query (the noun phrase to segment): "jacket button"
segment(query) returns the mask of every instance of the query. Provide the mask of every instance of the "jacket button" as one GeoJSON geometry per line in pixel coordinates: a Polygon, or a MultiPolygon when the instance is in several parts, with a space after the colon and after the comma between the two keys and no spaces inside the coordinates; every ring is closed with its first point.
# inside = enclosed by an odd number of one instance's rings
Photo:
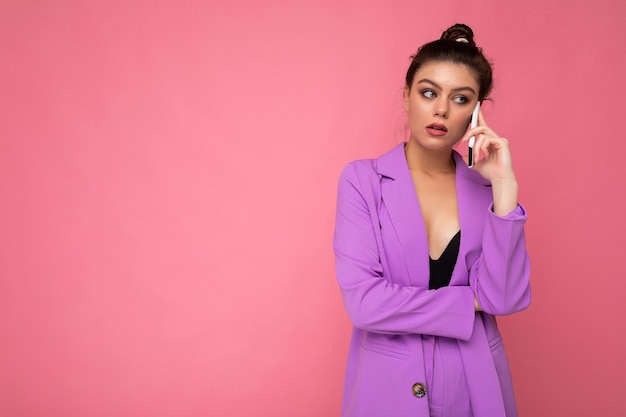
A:
{"type": "Polygon", "coordinates": [[[415,397],[420,398],[424,397],[426,394],[426,388],[424,384],[422,383],[415,383],[412,387],[412,391],[415,397]]]}

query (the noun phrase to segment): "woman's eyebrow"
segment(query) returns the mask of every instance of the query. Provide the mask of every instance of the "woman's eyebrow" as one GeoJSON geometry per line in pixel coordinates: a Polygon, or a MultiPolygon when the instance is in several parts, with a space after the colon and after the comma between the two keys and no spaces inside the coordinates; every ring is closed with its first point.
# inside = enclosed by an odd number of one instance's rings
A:
{"type": "MultiPolygon", "coordinates": [[[[422,79],[418,81],[418,84],[423,82],[426,83],[430,84],[439,90],[443,90],[441,86],[440,86],[435,82],[431,80],[427,79],[422,79]]],[[[477,92],[472,88],[468,86],[464,86],[462,87],[458,87],[451,90],[453,92],[457,92],[467,90],[471,91],[474,95],[477,92]]]]}

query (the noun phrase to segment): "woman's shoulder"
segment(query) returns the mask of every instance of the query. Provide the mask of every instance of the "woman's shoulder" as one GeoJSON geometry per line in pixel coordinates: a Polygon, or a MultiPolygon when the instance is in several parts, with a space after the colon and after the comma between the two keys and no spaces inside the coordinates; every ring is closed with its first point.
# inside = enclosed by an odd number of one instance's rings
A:
{"type": "Polygon", "coordinates": [[[376,158],[357,159],[350,162],[344,167],[344,173],[356,175],[371,175],[380,178],[380,176],[389,176],[400,171],[408,171],[404,151],[404,143],[400,143],[376,158]]]}
{"type": "Polygon", "coordinates": [[[343,169],[340,176],[340,182],[348,182],[356,185],[365,182],[372,182],[373,179],[378,178],[376,166],[376,161],[375,157],[370,159],[360,159],[354,160],[346,164],[343,169]]]}
{"type": "Polygon", "coordinates": [[[346,191],[351,190],[363,195],[368,195],[371,197],[379,196],[381,192],[380,187],[384,177],[388,177],[395,178],[403,169],[407,172],[406,160],[404,154],[404,143],[401,143],[383,154],[375,158],[356,159],[346,164],[344,167],[340,177],[340,191],[346,191]]]}

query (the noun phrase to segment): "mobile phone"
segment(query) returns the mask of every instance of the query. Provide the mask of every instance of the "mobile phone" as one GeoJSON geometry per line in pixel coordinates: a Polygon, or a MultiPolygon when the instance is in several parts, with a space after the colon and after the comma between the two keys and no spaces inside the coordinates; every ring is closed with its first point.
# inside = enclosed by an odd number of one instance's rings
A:
{"type": "MultiPolygon", "coordinates": [[[[474,152],[475,138],[473,135],[469,140],[468,164],[468,167],[472,168],[474,165],[474,152]]],[[[470,129],[476,128],[478,121],[478,115],[480,108],[480,101],[478,101],[473,111],[470,123],[470,129]]]]}

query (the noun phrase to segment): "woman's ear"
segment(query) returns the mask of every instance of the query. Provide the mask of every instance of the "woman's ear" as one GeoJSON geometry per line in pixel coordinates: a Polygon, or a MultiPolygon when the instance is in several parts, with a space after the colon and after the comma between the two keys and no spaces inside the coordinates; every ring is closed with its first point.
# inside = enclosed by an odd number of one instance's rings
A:
{"type": "Polygon", "coordinates": [[[403,94],[404,98],[404,107],[407,112],[409,109],[410,87],[406,86],[405,85],[403,94]]]}

